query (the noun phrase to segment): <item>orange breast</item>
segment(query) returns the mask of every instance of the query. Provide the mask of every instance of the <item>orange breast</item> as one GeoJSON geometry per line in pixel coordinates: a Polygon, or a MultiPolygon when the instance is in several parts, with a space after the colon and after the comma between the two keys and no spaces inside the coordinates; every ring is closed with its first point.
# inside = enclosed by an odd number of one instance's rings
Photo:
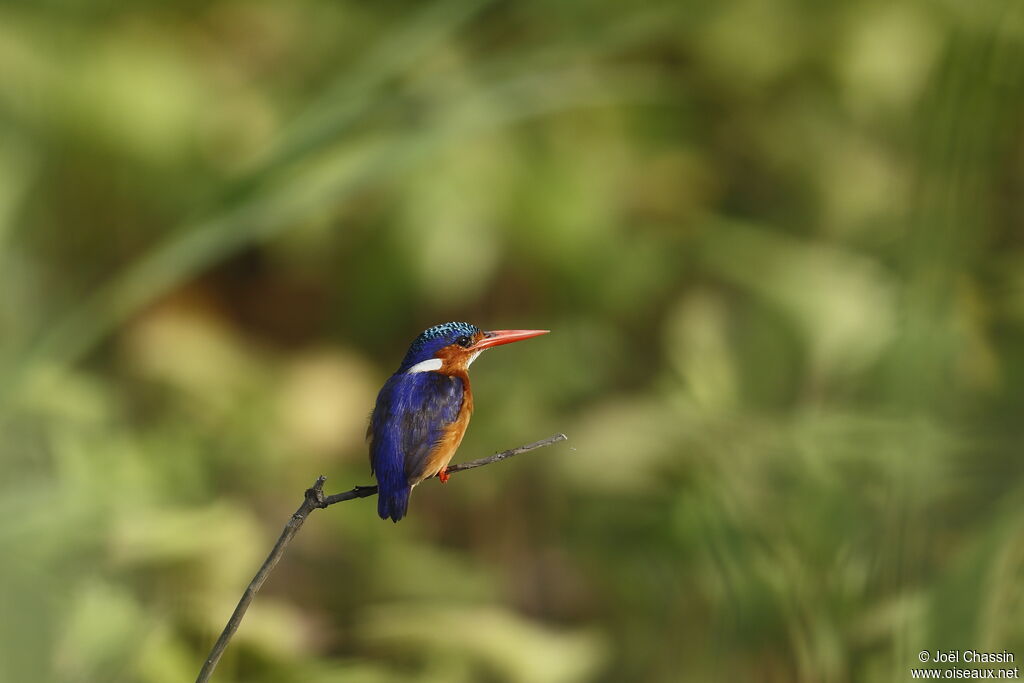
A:
{"type": "Polygon", "coordinates": [[[468,376],[464,370],[453,374],[459,376],[465,388],[463,403],[457,418],[449,426],[444,429],[442,436],[430,451],[420,476],[416,479],[410,479],[409,484],[415,485],[426,479],[434,476],[448,465],[460,445],[469,423],[473,410],[473,399],[468,376]]]}

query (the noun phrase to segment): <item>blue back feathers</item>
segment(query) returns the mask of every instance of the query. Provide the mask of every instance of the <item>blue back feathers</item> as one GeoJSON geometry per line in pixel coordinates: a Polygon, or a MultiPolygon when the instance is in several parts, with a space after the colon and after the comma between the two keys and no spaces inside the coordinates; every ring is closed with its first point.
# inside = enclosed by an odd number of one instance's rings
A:
{"type": "Polygon", "coordinates": [[[371,468],[379,483],[378,512],[382,519],[390,518],[397,522],[405,515],[411,490],[410,480],[415,482],[422,478],[431,450],[443,435],[445,428],[457,419],[463,402],[463,383],[461,379],[433,372],[412,373],[396,373],[390,377],[380,392],[371,418],[370,431],[372,438],[370,446],[371,468]]]}
{"type": "Polygon", "coordinates": [[[450,322],[430,327],[420,334],[413,342],[399,368],[398,372],[403,372],[417,363],[433,358],[437,351],[444,347],[454,343],[461,336],[472,336],[481,331],[478,327],[466,322],[450,322]]]}

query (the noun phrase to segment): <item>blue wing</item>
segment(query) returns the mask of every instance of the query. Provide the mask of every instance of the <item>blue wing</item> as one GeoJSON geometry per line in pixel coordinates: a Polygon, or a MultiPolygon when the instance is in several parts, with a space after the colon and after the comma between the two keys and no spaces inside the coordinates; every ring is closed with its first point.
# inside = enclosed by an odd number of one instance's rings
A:
{"type": "Polygon", "coordinates": [[[405,514],[412,482],[417,482],[421,478],[431,449],[442,438],[445,428],[458,418],[463,399],[463,384],[461,379],[435,372],[396,373],[385,384],[379,393],[369,427],[371,471],[377,476],[379,486],[378,511],[381,517],[397,521],[405,514]]]}

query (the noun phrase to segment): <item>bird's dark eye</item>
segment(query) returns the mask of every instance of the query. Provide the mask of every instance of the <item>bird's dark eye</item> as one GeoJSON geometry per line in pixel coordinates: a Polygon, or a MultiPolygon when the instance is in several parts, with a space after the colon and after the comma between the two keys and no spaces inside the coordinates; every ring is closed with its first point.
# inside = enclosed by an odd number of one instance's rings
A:
{"type": "Polygon", "coordinates": [[[472,343],[472,338],[466,335],[461,335],[456,339],[456,343],[464,348],[468,348],[472,343]]]}

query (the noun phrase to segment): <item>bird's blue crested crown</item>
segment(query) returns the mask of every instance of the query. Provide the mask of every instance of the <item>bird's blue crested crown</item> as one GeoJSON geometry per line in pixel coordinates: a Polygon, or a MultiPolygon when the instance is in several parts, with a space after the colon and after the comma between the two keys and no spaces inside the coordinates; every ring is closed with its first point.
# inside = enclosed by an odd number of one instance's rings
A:
{"type": "Polygon", "coordinates": [[[453,343],[462,336],[473,336],[481,331],[477,326],[465,322],[447,322],[429,328],[421,333],[412,343],[398,371],[407,369],[420,362],[433,358],[438,350],[453,343]]]}

